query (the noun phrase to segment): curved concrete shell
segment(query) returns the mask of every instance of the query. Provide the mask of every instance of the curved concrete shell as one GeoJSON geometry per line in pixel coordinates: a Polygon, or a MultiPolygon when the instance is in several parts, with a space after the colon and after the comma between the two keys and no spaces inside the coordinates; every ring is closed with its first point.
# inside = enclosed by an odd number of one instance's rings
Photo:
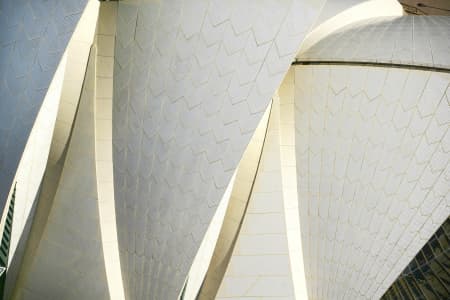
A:
{"type": "Polygon", "coordinates": [[[449,189],[449,174],[450,72],[449,56],[442,51],[450,44],[450,28],[448,18],[432,17],[402,17],[391,19],[377,19],[355,24],[337,34],[325,38],[297,57],[309,64],[295,66],[296,140],[297,176],[305,268],[309,297],[313,299],[360,298],[379,299],[428,239],[450,214],[449,189]],[[389,63],[407,64],[404,68],[400,65],[393,67],[389,63]],[[370,64],[356,66],[352,62],[370,64]]]}
{"type": "Polygon", "coordinates": [[[309,294],[313,298],[325,299],[329,297],[370,298],[379,298],[398,275],[450,213],[448,198],[448,147],[449,143],[448,124],[450,117],[448,100],[450,74],[388,68],[345,66],[310,66],[296,66],[296,81],[301,81],[296,93],[296,132],[299,197],[301,213],[303,236],[303,247],[309,294]],[[407,88],[397,89],[399,83],[404,87],[413,85],[419,83],[420,94],[412,94],[407,88]],[[332,78],[344,78],[339,86],[332,78]]]}
{"type": "MultiPolygon", "coordinates": [[[[0,296],[10,299],[224,300],[229,299],[379,299],[450,214],[449,192],[450,182],[450,22],[444,17],[384,17],[399,12],[397,3],[372,13],[370,8],[379,7],[390,0],[257,0],[89,1],[72,35],[71,32],[85,1],[46,0],[22,1],[16,6],[7,0],[0,3],[0,23],[7,25],[0,33],[0,139],[0,180],[0,193],[9,191],[13,177],[16,183],[14,209],[4,210],[0,224],[0,296]],[[300,44],[314,24],[324,22],[311,33],[298,54],[300,44]],[[72,36],[61,60],[59,56],[66,47],[65,35],[72,36]],[[60,64],[46,93],[55,64],[60,64]],[[33,48],[21,62],[19,57],[29,47],[33,48]],[[364,20],[369,15],[383,17],[364,20]]],[[[440,286],[439,295],[445,295],[446,287],[440,286]]]]}
{"type": "Polygon", "coordinates": [[[34,252],[32,260],[22,269],[23,285],[18,287],[14,299],[109,299],[108,287],[105,270],[100,227],[99,212],[97,201],[97,189],[95,163],[95,125],[94,121],[95,65],[95,51],[91,54],[78,110],[57,188],[49,214],[44,226],[41,238],[34,249],[27,249],[34,252]]]}
{"type": "Polygon", "coordinates": [[[73,121],[76,111],[84,78],[89,51],[93,41],[98,13],[98,2],[91,0],[84,11],[67,46],[66,50],[48,90],[34,124],[23,153],[15,175],[14,181],[19,188],[15,195],[16,201],[16,208],[13,220],[14,226],[11,233],[10,256],[4,297],[10,298],[14,286],[21,286],[23,276],[18,277],[19,271],[24,274],[41,237],[58,184],[64,161],[73,121]]]}
{"type": "Polygon", "coordinates": [[[114,75],[113,124],[115,194],[121,262],[127,297],[134,299],[142,299],[145,283],[151,281],[153,287],[149,299],[175,299],[182,287],[194,257],[218,204],[245,149],[274,92],[281,81],[307,32],[317,16],[324,1],[295,0],[291,1],[195,1],[148,1],[138,4],[131,2],[119,2],[118,11],[114,75]]]}

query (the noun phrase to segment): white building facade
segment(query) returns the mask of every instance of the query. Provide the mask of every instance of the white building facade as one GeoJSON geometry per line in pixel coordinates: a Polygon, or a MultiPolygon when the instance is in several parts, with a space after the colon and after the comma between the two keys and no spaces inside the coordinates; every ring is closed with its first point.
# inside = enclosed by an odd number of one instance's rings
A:
{"type": "Polygon", "coordinates": [[[284,299],[377,299],[385,297],[450,297],[445,271],[423,271],[426,266],[450,264],[441,254],[450,251],[445,244],[450,213],[449,189],[450,185],[450,18],[446,16],[404,16],[397,1],[380,0],[360,1],[305,0],[273,1],[60,1],[54,0],[55,9],[45,11],[45,0],[16,5],[8,0],[0,9],[0,15],[9,15],[1,48],[1,115],[12,105],[15,113],[11,122],[1,119],[3,142],[0,193],[4,208],[0,226],[9,251],[3,299],[204,299],[284,299]],[[427,256],[421,274],[429,284],[425,289],[414,281],[412,264],[433,240],[441,240],[439,251],[427,256]],[[31,60],[26,66],[10,58],[19,47],[31,47],[23,41],[37,44],[38,60],[31,60]],[[20,99],[32,92],[36,94],[36,113],[29,115],[20,99]],[[14,212],[11,234],[4,230],[15,185],[14,212]],[[29,22],[42,18],[43,31],[31,30],[29,22]],[[40,83],[40,89],[22,82],[27,78],[40,83]],[[51,74],[44,78],[32,72],[36,68],[51,74]],[[431,275],[439,282],[434,293],[431,275]],[[49,43],[53,34],[63,42],[49,43]],[[23,73],[10,73],[11,67],[23,73]]]}

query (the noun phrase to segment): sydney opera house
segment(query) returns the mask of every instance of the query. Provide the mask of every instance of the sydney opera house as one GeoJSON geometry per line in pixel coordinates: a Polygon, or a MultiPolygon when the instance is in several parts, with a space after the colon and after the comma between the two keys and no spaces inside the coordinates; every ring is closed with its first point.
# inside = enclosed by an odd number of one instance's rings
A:
{"type": "Polygon", "coordinates": [[[0,300],[221,300],[450,299],[450,0],[183,0],[0,0],[0,300]]]}

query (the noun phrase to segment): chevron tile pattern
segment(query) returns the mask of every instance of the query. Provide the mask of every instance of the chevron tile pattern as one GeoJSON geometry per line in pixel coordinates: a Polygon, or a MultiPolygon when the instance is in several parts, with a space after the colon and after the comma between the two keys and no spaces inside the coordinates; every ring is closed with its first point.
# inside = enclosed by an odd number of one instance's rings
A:
{"type": "Polygon", "coordinates": [[[86,4],[87,0],[54,0],[44,1],[24,0],[20,1],[12,0],[3,0],[0,4],[0,133],[0,207],[3,211],[6,198],[10,190],[13,178],[31,129],[55,71],[75,27],[86,4]]]}
{"type": "MultiPolygon", "coordinates": [[[[186,290],[186,297],[194,297],[198,300],[214,299],[219,289],[232,254],[235,243],[239,234],[243,219],[248,206],[249,200],[254,184],[256,175],[260,164],[262,149],[264,145],[267,131],[269,117],[273,105],[271,101],[253,135],[243,155],[235,172],[234,179],[228,184],[231,191],[224,216],[220,226],[220,230],[214,242],[214,248],[212,254],[207,263],[206,274],[201,274],[201,283],[195,291],[193,288],[195,277],[200,272],[196,269],[194,274],[192,267],[189,273],[189,279],[186,290]]],[[[221,207],[226,199],[222,199],[220,205],[221,207]]],[[[216,216],[219,209],[219,207],[216,211],[216,216]]],[[[216,217],[214,216],[213,223],[216,217]]]]}
{"type": "Polygon", "coordinates": [[[279,1],[235,1],[197,0],[193,1],[171,1],[119,2],[115,53],[113,115],[114,171],[119,243],[126,294],[130,299],[175,299],[181,289],[190,266],[212,216],[254,130],[297,51],[302,40],[318,13],[324,1],[287,0],[279,1]]]}
{"type": "Polygon", "coordinates": [[[295,67],[296,148],[299,202],[302,225],[303,250],[309,295],[311,299],[379,299],[428,239],[450,214],[449,188],[450,114],[450,74],[415,70],[373,67],[327,66],[312,65],[295,67]]]}
{"type": "Polygon", "coordinates": [[[311,299],[344,298],[372,299],[380,298],[429,238],[450,214],[449,187],[449,172],[450,74],[446,72],[433,72],[433,67],[450,69],[448,50],[450,43],[448,19],[434,16],[421,18],[406,16],[397,18],[376,18],[353,24],[325,38],[298,55],[301,60],[352,62],[393,63],[431,67],[428,71],[411,68],[386,68],[378,66],[312,65],[295,67],[295,114],[297,174],[301,226],[308,294],[311,299]]]}
{"type": "MultiPolygon", "coordinates": [[[[450,19],[443,17],[383,17],[359,21],[330,34],[317,35],[297,54],[298,48],[322,9],[326,15],[350,3],[329,2],[323,10],[324,0],[169,0],[165,1],[139,0],[104,2],[89,0],[0,0],[0,137],[0,209],[13,181],[19,182],[15,200],[15,212],[6,282],[8,299],[121,299],[284,299],[380,299],[429,238],[450,215],[450,59],[450,19]],[[291,67],[294,58],[301,60],[291,67]]],[[[5,211],[0,221],[0,230],[6,221],[5,211]]]]}
{"type": "Polygon", "coordinates": [[[447,16],[435,16],[431,17],[417,16],[403,16],[401,17],[385,17],[371,18],[348,25],[326,36],[297,55],[297,59],[302,60],[353,61],[360,61],[384,63],[396,63],[410,65],[440,67],[447,68],[450,64],[450,38],[448,31],[450,20],[447,16]]]}

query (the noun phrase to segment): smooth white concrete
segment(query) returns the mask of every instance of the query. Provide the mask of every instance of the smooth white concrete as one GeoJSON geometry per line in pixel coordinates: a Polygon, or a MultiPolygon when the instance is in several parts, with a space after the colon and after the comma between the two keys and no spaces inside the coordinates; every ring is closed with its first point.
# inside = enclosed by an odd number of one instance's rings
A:
{"type": "Polygon", "coordinates": [[[104,261],[108,283],[110,299],[125,300],[117,237],[114,191],[112,144],[112,100],[113,82],[114,48],[106,41],[115,39],[117,7],[117,3],[112,2],[108,3],[107,2],[100,5],[95,47],[96,54],[95,85],[95,153],[96,173],[98,200],[98,204],[104,261]]]}
{"type": "Polygon", "coordinates": [[[65,69],[63,86],[54,133],[53,133],[51,149],[49,156],[50,163],[56,164],[58,160],[62,158],[64,150],[67,146],[80,97],[82,86],[86,71],[89,54],[94,38],[99,10],[99,3],[94,0],[88,0],[85,8],[67,46],[66,52],[67,54],[67,64],[65,69]]]}
{"type": "Polygon", "coordinates": [[[301,237],[300,216],[299,211],[304,209],[299,206],[297,186],[297,181],[295,149],[296,145],[295,140],[295,106],[294,102],[295,88],[295,68],[291,67],[286,75],[275,96],[279,98],[280,112],[279,126],[281,175],[282,179],[282,186],[287,234],[290,264],[295,293],[295,299],[308,299],[306,279],[305,275],[303,249],[301,237]]]}

